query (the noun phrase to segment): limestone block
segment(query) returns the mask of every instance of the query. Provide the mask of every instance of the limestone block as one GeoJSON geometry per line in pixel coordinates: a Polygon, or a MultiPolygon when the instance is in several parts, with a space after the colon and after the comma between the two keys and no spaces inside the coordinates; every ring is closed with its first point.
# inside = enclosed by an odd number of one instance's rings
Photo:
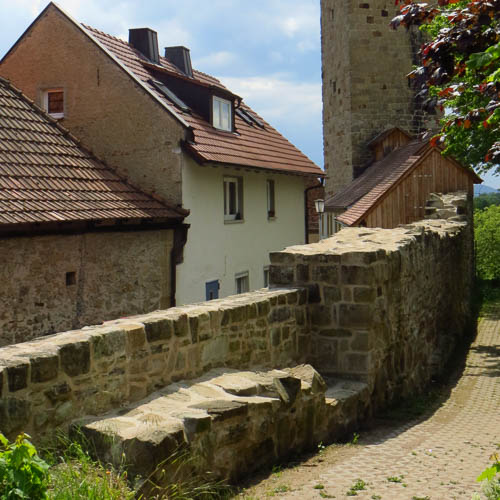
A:
{"type": "Polygon", "coordinates": [[[342,284],[353,285],[372,285],[375,277],[373,268],[368,267],[352,266],[345,266],[343,265],[341,269],[341,280],[342,284]]]}
{"type": "Polygon", "coordinates": [[[31,382],[36,383],[46,382],[54,379],[57,377],[59,369],[59,358],[56,352],[47,352],[43,353],[39,353],[30,359],[31,369],[31,382]]]}
{"type": "Polygon", "coordinates": [[[27,387],[28,386],[28,382],[29,360],[19,360],[10,364],[7,368],[7,374],[8,388],[11,393],[16,392],[27,387]]]}
{"type": "Polygon", "coordinates": [[[339,309],[339,325],[342,327],[370,327],[373,319],[373,310],[370,304],[340,304],[339,309]]]}
{"type": "Polygon", "coordinates": [[[90,345],[89,341],[77,341],[79,342],[68,343],[61,346],[59,354],[60,356],[61,367],[67,375],[72,376],[72,377],[88,373],[90,369],[90,345]]]}
{"type": "Polygon", "coordinates": [[[0,402],[1,432],[7,435],[22,431],[25,429],[31,417],[32,406],[30,402],[24,399],[20,399],[13,397],[3,397],[0,402]]]}
{"type": "Polygon", "coordinates": [[[94,359],[98,360],[105,357],[115,357],[125,353],[126,345],[126,340],[125,331],[118,328],[103,328],[97,330],[91,337],[92,350],[94,359]]]}
{"type": "Polygon", "coordinates": [[[292,376],[302,381],[306,388],[310,387],[312,394],[325,393],[327,386],[322,376],[310,365],[304,364],[295,367],[283,369],[292,376]]]}
{"type": "Polygon", "coordinates": [[[269,269],[269,282],[270,288],[275,286],[286,285],[292,285],[294,282],[294,268],[289,266],[283,266],[271,265],[269,269]]]}
{"type": "Polygon", "coordinates": [[[148,342],[151,343],[162,340],[168,340],[172,337],[174,328],[173,325],[173,321],[171,318],[157,317],[152,317],[143,321],[144,326],[147,339],[148,342]]]}

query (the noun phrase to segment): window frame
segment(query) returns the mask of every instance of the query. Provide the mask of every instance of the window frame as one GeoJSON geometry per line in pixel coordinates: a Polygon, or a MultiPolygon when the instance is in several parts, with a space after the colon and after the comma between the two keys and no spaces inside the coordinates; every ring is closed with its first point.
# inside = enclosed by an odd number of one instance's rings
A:
{"type": "Polygon", "coordinates": [[[235,290],[236,294],[241,294],[249,292],[250,290],[249,271],[243,271],[245,272],[236,273],[235,276],[235,290]],[[244,290],[238,285],[241,283],[246,283],[246,290],[244,290]],[[245,280],[243,282],[239,281],[241,280],[245,280]]]}
{"type": "Polygon", "coordinates": [[[59,119],[64,118],[65,114],[65,93],[63,88],[51,88],[43,90],[43,108],[47,113],[50,116],[55,119],[59,119]],[[63,100],[63,111],[55,113],[53,112],[51,113],[49,109],[49,94],[61,93],[63,100]]]}
{"type": "Polygon", "coordinates": [[[234,131],[233,130],[233,116],[232,101],[213,95],[212,98],[212,123],[213,127],[219,130],[230,132],[234,131]],[[228,105],[227,129],[222,124],[222,106],[226,104],[228,105]]]}
{"type": "Polygon", "coordinates": [[[266,179],[266,187],[267,209],[267,216],[269,220],[274,220],[276,217],[276,204],[275,185],[275,181],[272,179],[266,179]]]}
{"type": "Polygon", "coordinates": [[[230,222],[243,221],[243,180],[241,177],[231,176],[223,176],[223,193],[224,215],[224,222],[230,222]],[[231,193],[230,186],[231,184],[235,185],[234,194],[235,198],[234,203],[235,210],[233,214],[231,211],[231,193]]]}
{"type": "Polygon", "coordinates": [[[263,270],[264,284],[264,288],[268,288],[269,286],[270,266],[268,265],[266,266],[264,266],[263,270]]]}

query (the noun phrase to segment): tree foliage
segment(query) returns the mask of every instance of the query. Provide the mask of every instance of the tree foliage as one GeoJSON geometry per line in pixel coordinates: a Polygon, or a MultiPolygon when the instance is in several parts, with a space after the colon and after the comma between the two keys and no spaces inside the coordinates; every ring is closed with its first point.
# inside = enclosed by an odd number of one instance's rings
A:
{"type": "Polygon", "coordinates": [[[500,174],[500,0],[438,0],[437,5],[416,3],[412,0],[396,0],[396,4],[401,4],[399,15],[392,20],[391,24],[394,29],[401,25],[407,27],[418,26],[430,35],[430,40],[422,45],[419,51],[421,65],[408,75],[417,93],[417,98],[428,112],[436,108],[446,110],[440,134],[432,139],[435,143],[440,142],[445,146],[445,154],[451,154],[466,165],[478,167],[482,171],[490,170],[500,174]]]}
{"type": "Polygon", "coordinates": [[[482,210],[475,210],[474,217],[476,248],[476,265],[478,274],[482,279],[489,280],[500,280],[500,206],[496,205],[492,205],[482,210]]]}
{"type": "Polygon", "coordinates": [[[474,197],[474,208],[482,210],[487,207],[491,205],[500,205],[500,191],[495,193],[487,193],[479,195],[474,197]]]}

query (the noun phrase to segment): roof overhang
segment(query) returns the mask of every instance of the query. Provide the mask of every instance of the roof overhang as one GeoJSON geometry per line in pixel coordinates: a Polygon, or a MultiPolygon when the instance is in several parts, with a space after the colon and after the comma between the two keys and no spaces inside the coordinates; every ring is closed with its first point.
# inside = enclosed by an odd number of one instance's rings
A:
{"type": "Polygon", "coordinates": [[[205,159],[193,146],[193,144],[188,141],[182,141],[181,145],[184,150],[193,157],[197,163],[203,166],[212,166],[241,169],[253,170],[257,172],[261,172],[263,171],[271,173],[280,174],[293,175],[303,177],[308,177],[323,178],[327,175],[323,172],[307,172],[292,170],[258,166],[252,165],[231,163],[227,162],[217,162],[205,159]]]}

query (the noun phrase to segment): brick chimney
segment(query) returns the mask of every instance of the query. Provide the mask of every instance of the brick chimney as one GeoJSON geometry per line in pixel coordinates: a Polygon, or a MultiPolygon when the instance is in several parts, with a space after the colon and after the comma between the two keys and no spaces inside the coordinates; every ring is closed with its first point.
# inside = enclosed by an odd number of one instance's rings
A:
{"type": "Polygon", "coordinates": [[[153,63],[159,64],[159,54],[157,34],[155,31],[149,28],[140,28],[136,29],[129,29],[129,44],[131,45],[145,56],[149,60],[153,63]]]}
{"type": "Polygon", "coordinates": [[[174,65],[186,75],[190,77],[193,77],[191,62],[190,54],[190,50],[183,46],[175,46],[171,47],[165,47],[165,58],[174,65]]]}

